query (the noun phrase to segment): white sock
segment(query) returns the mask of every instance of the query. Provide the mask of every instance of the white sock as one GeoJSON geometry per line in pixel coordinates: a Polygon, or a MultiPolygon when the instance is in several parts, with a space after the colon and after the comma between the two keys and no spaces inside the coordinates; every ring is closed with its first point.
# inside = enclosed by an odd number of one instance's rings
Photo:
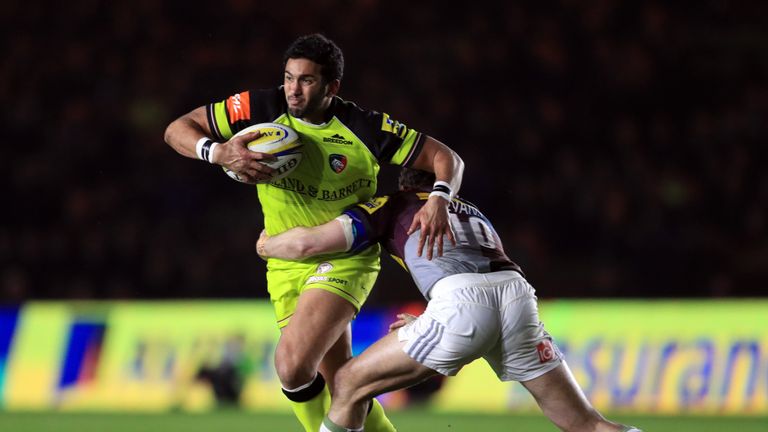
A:
{"type": "MultiPolygon", "coordinates": [[[[321,424],[321,426],[319,432],[334,432],[326,427],[324,424],[321,424]]],[[[345,429],[347,428],[343,429],[348,432],[363,432],[363,429],[345,429]]]]}
{"type": "Polygon", "coordinates": [[[353,429],[347,428],[337,425],[331,421],[326,417],[322,423],[319,432],[363,432],[365,428],[353,429]]]}

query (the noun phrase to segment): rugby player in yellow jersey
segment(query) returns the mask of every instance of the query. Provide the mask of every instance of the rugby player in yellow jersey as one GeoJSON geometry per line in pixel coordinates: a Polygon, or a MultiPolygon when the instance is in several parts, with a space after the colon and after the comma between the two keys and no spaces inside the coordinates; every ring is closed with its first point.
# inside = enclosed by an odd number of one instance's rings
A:
{"type": "MultiPolygon", "coordinates": [[[[321,34],[299,37],[285,52],[283,86],[274,89],[246,91],[196,109],[172,122],[165,132],[165,141],[180,154],[226,167],[248,182],[256,183],[267,235],[275,235],[297,226],[316,226],[334,219],[349,206],[369,200],[376,192],[379,163],[387,163],[416,168],[436,173],[435,193],[413,217],[411,231],[421,230],[419,250],[431,259],[434,250],[442,254],[443,236],[453,242],[446,201],[439,196],[458,192],[464,165],[456,153],[437,140],[407,127],[384,113],[363,109],[337,96],[343,72],[343,54],[337,46],[321,34]],[[269,183],[273,170],[262,163],[269,155],[249,151],[245,145],[259,135],[232,137],[240,130],[263,121],[286,124],[297,131],[304,145],[302,162],[288,177],[269,183]]],[[[366,299],[379,271],[379,245],[375,244],[356,255],[341,254],[296,261],[269,259],[267,265],[268,289],[281,333],[275,356],[277,374],[297,417],[307,431],[317,431],[330,405],[330,391],[336,371],[351,357],[351,321],[366,299]]],[[[375,400],[365,421],[366,431],[390,431],[395,430],[375,400]]]]}

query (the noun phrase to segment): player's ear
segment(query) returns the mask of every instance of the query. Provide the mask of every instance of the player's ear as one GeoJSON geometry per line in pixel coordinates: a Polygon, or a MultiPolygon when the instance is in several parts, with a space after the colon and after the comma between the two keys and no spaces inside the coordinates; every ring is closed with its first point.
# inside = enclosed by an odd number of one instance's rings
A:
{"type": "Polygon", "coordinates": [[[332,97],[337,95],[340,88],[340,80],[336,79],[331,81],[327,84],[326,92],[326,96],[328,97],[332,97]]]}

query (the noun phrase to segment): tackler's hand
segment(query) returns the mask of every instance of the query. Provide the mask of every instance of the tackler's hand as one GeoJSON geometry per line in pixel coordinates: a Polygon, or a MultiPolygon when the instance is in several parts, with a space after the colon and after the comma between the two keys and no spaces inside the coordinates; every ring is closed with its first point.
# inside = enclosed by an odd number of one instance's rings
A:
{"type": "Polygon", "coordinates": [[[262,230],[256,244],[256,249],[257,253],[262,259],[266,261],[268,257],[265,250],[265,243],[270,237],[266,232],[266,230],[262,230]]]}
{"type": "Polygon", "coordinates": [[[440,196],[431,196],[418,212],[414,216],[412,223],[408,231],[409,235],[417,230],[421,230],[417,250],[418,256],[422,256],[425,244],[426,245],[427,259],[432,260],[435,245],[437,245],[437,256],[442,256],[443,252],[443,236],[446,235],[453,245],[456,246],[455,237],[450,222],[448,208],[448,201],[440,196]]]}
{"type": "Polygon", "coordinates": [[[389,327],[389,333],[400,328],[416,320],[418,318],[412,314],[402,313],[397,315],[398,320],[393,323],[389,327]]]}

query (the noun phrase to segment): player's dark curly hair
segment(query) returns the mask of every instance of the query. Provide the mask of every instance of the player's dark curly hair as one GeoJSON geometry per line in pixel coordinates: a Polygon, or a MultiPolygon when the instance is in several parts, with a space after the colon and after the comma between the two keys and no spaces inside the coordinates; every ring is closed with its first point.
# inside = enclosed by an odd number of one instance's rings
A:
{"type": "Polygon", "coordinates": [[[400,172],[398,180],[398,186],[400,190],[431,190],[436,178],[434,173],[429,172],[417,169],[403,167],[400,172]]]}
{"type": "Polygon", "coordinates": [[[337,79],[341,80],[344,68],[344,60],[342,51],[333,41],[318,33],[298,37],[289,47],[286,51],[283,57],[283,69],[289,59],[305,58],[321,65],[321,75],[325,84],[337,79]]]}

